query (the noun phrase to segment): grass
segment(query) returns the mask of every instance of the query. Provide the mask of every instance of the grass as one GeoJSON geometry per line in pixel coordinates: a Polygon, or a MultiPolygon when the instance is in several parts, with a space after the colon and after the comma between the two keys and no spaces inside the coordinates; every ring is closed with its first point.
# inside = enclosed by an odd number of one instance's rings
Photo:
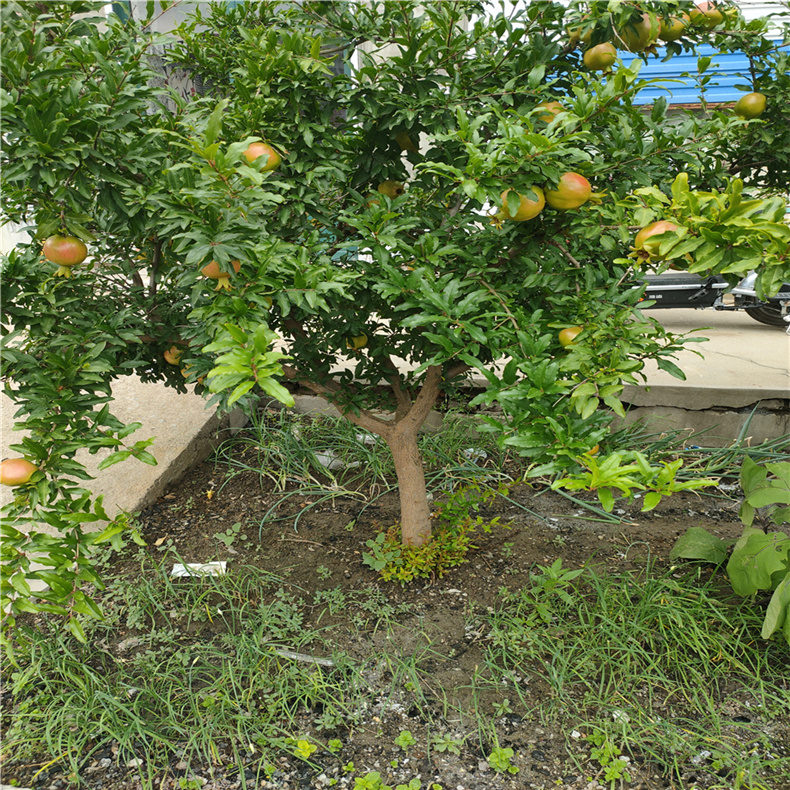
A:
{"type": "Polygon", "coordinates": [[[502,747],[499,717],[512,713],[566,733],[569,756],[587,773],[604,778],[626,770],[618,755],[657,766],[680,782],[690,763],[713,782],[704,787],[780,788],[780,777],[790,778],[790,759],[774,746],[778,723],[790,717],[787,668],[790,652],[781,642],[759,643],[760,613],[755,607],[730,601],[706,574],[646,566],[642,571],[610,575],[591,567],[570,571],[557,562],[534,570],[530,583],[515,591],[501,590],[497,606],[486,612],[472,606],[464,612],[467,633],[478,635],[485,659],[470,679],[471,702],[436,679],[435,667],[452,665],[452,653],[437,648],[406,605],[394,603],[382,590],[327,589],[307,596],[258,568],[240,568],[226,576],[183,580],[166,574],[174,555],[152,559],[141,552],[142,565],[112,584],[102,599],[108,620],[90,631],[86,647],[54,628],[24,629],[19,634],[19,666],[9,678],[17,709],[3,745],[6,756],[49,755],[42,763],[61,762],[76,779],[102,747],[115,743],[121,764],[137,758],[145,787],[155,787],[176,754],[192,765],[220,765],[246,787],[245,770],[266,774],[284,754],[308,766],[342,760],[328,749],[333,737],[353,738],[353,730],[377,711],[410,709],[425,723],[424,748],[449,740],[486,757],[502,747]],[[416,629],[413,646],[399,649],[389,639],[397,628],[416,629]],[[365,639],[367,659],[350,660],[340,646],[365,639]],[[378,631],[392,648],[383,653],[372,646],[378,631]],[[331,668],[304,659],[308,656],[332,657],[331,668]],[[734,720],[731,710],[749,711],[752,721],[734,720]],[[282,650],[301,652],[303,660],[288,659],[282,650]]]}
{"type": "MultiPolygon", "coordinates": [[[[252,472],[269,481],[276,491],[285,491],[290,485],[348,492],[362,489],[369,497],[391,488],[394,468],[389,450],[381,438],[365,431],[343,419],[294,414],[280,410],[271,410],[255,416],[246,433],[224,442],[216,452],[216,462],[228,470],[227,483],[235,474],[252,472]]],[[[500,449],[492,435],[477,433],[466,415],[451,412],[445,418],[441,431],[421,433],[419,442],[428,475],[429,487],[438,490],[453,490],[458,484],[508,478],[507,466],[517,473],[518,461],[509,450],[500,449]]]]}
{"type": "Polygon", "coordinates": [[[785,460],[790,454],[790,435],[780,436],[753,446],[748,438],[751,416],[744,425],[735,441],[725,447],[705,447],[705,432],[691,433],[688,429],[657,433],[651,432],[638,425],[628,426],[613,433],[607,443],[619,447],[640,450],[651,460],[682,458],[684,462],[677,479],[719,477],[736,483],[744,456],[748,455],[758,463],[785,460]]]}
{"type": "MultiPolygon", "coordinates": [[[[728,601],[715,579],[704,579],[699,571],[660,570],[649,565],[642,573],[603,574],[590,567],[582,576],[553,588],[541,584],[515,593],[503,592],[500,605],[488,621],[487,661],[491,676],[534,676],[545,683],[550,691],[540,710],[541,718],[585,733],[602,732],[630,750],[663,766],[677,781],[682,779],[683,768],[697,757],[701,772],[724,773],[726,780],[716,787],[770,787],[780,777],[790,784],[790,756],[775,753],[764,722],[790,719],[790,696],[786,668],[790,663],[790,649],[782,642],[760,643],[753,638],[760,630],[760,611],[750,603],[728,601]],[[730,707],[752,711],[757,722],[735,721],[724,713],[730,707]]],[[[514,694],[521,694],[521,685],[513,684],[514,694]]],[[[536,575],[545,582],[546,571],[536,575]]]]}
{"type": "Polygon", "coordinates": [[[176,581],[169,577],[165,564],[146,560],[139,573],[115,583],[102,601],[108,620],[92,630],[88,646],[79,645],[56,628],[24,629],[18,634],[20,667],[11,676],[11,691],[20,701],[4,743],[5,753],[26,753],[39,749],[62,760],[76,777],[99,746],[116,743],[120,763],[139,758],[148,771],[148,784],[176,752],[188,755],[192,761],[214,764],[220,752],[233,752],[241,777],[248,762],[263,764],[298,731],[297,717],[304,710],[322,711],[323,717],[345,725],[354,720],[360,705],[359,682],[349,662],[339,655],[330,669],[312,662],[283,657],[283,649],[322,656],[332,653],[320,629],[305,628],[305,603],[269,574],[254,568],[239,569],[226,576],[176,581]],[[119,630],[133,634],[131,649],[108,644],[119,630]]]}

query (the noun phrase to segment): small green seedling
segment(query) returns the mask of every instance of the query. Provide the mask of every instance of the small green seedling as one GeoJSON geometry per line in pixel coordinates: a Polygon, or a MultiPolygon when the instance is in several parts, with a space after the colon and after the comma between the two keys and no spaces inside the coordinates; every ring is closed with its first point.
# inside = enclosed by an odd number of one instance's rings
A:
{"type": "Polygon", "coordinates": [[[513,774],[518,773],[520,769],[517,766],[513,765],[511,761],[515,754],[512,748],[495,747],[487,759],[489,765],[496,773],[508,773],[513,774]]]}
{"type": "Polygon", "coordinates": [[[447,735],[438,735],[433,737],[431,744],[434,750],[441,753],[446,752],[451,753],[456,755],[460,755],[460,749],[463,744],[463,739],[455,739],[447,735]]]}
{"type": "Polygon", "coordinates": [[[355,778],[355,783],[354,790],[392,790],[391,786],[387,785],[382,781],[380,773],[376,771],[367,773],[364,777],[359,777],[355,778]]]}
{"type": "Polygon", "coordinates": [[[395,740],[394,743],[406,752],[414,745],[416,744],[416,739],[412,735],[409,730],[403,730],[395,740]]]}
{"type": "Polygon", "coordinates": [[[294,754],[303,759],[308,760],[313,753],[318,749],[317,745],[311,743],[305,739],[294,739],[290,738],[286,740],[294,749],[294,754]]]}
{"type": "Polygon", "coordinates": [[[630,777],[627,771],[629,760],[621,756],[621,750],[604,732],[596,731],[588,735],[588,740],[594,746],[591,750],[591,758],[599,763],[604,773],[604,779],[611,784],[609,789],[613,790],[617,784],[630,781],[630,777]]]}
{"type": "Polygon", "coordinates": [[[223,543],[228,548],[230,548],[236,539],[247,540],[247,536],[241,533],[242,524],[240,522],[236,522],[224,532],[216,533],[212,536],[217,540],[223,543]]]}

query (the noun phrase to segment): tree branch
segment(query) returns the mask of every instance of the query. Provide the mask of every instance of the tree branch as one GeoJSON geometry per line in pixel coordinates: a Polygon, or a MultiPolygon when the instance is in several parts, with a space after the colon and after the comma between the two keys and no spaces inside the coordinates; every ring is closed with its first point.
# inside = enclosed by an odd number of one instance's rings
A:
{"type": "Polygon", "coordinates": [[[560,243],[556,241],[551,239],[547,239],[548,244],[555,247],[561,251],[573,265],[577,268],[582,268],[582,264],[575,258],[565,246],[560,243]]]}
{"type": "Polygon", "coordinates": [[[472,369],[471,366],[465,363],[459,363],[446,371],[444,375],[444,380],[447,381],[462,375],[472,369]]]}
{"type": "Polygon", "coordinates": [[[398,424],[406,424],[408,428],[415,431],[419,429],[436,403],[440,390],[442,378],[442,370],[440,365],[433,365],[428,368],[425,380],[409,412],[398,424]]]}
{"type": "Polygon", "coordinates": [[[383,360],[385,367],[391,372],[387,379],[390,384],[396,400],[396,407],[395,418],[396,422],[404,417],[413,405],[413,401],[407,390],[401,386],[400,374],[396,366],[390,357],[386,356],[383,360]]]}
{"type": "Polygon", "coordinates": [[[332,380],[322,383],[309,380],[301,376],[295,367],[288,365],[282,365],[283,373],[286,378],[325,398],[342,413],[346,419],[364,429],[384,437],[391,431],[391,422],[374,416],[369,410],[361,409],[358,415],[352,411],[343,409],[339,403],[338,395],[343,390],[338,383],[332,380]]]}

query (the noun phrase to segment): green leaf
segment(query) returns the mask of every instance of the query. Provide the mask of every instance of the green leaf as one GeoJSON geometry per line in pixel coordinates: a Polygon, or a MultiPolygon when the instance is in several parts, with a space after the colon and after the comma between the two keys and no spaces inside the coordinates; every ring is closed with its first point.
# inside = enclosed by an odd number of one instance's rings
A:
{"type": "Polygon", "coordinates": [[[226,324],[225,328],[227,331],[236,342],[243,345],[247,343],[248,335],[239,327],[235,326],[231,324],[226,324]]]}
{"type": "Polygon", "coordinates": [[[86,645],[87,641],[85,632],[80,622],[75,617],[70,617],[67,623],[67,628],[78,641],[86,645]]]}
{"type": "Polygon", "coordinates": [[[790,524],[790,507],[785,508],[778,508],[771,512],[770,517],[773,522],[778,525],[790,524]]]}
{"type": "Polygon", "coordinates": [[[266,378],[258,381],[259,387],[265,392],[280,402],[290,407],[294,406],[294,401],[293,397],[289,391],[275,380],[270,378],[266,378]]]}
{"type": "Polygon", "coordinates": [[[753,507],[758,508],[778,504],[787,504],[790,499],[790,492],[776,480],[768,483],[765,487],[751,491],[746,497],[746,501],[753,507]]]}
{"type": "Polygon", "coordinates": [[[778,585],[768,605],[761,633],[762,639],[768,639],[780,628],[790,646],[790,571],[778,585]]]}
{"type": "Polygon", "coordinates": [[[660,369],[665,371],[674,377],[680,380],[686,380],[686,375],[678,366],[666,358],[661,357],[657,359],[657,364],[660,369]]]}
{"type": "Polygon", "coordinates": [[[113,453],[101,461],[98,465],[98,470],[103,470],[108,468],[127,459],[131,456],[131,451],[121,450],[113,453]]]}
{"type": "Polygon", "coordinates": [[[611,512],[614,506],[615,499],[610,488],[601,488],[597,491],[599,500],[603,508],[607,512],[611,512]]]}
{"type": "Polygon", "coordinates": [[[138,460],[148,465],[152,466],[156,466],[158,463],[155,457],[150,453],[144,450],[134,452],[134,457],[138,460]]]}
{"type": "Polygon", "coordinates": [[[211,146],[216,140],[221,130],[224,112],[229,102],[229,99],[224,99],[219,102],[209,118],[206,129],[205,136],[206,145],[211,146]]]}
{"type": "Polygon", "coordinates": [[[643,507],[641,508],[641,512],[647,512],[655,508],[661,500],[662,496],[659,492],[652,491],[645,494],[644,498],[643,507]]]}
{"type": "Polygon", "coordinates": [[[751,527],[754,520],[754,516],[756,512],[755,508],[744,501],[741,505],[739,511],[739,518],[745,527],[751,527]]]}
{"type": "Polygon", "coordinates": [[[727,544],[721,539],[713,535],[703,528],[697,527],[691,527],[677,540],[669,554],[671,560],[681,559],[698,560],[718,565],[723,563],[727,558],[727,544]]]}
{"type": "Polygon", "coordinates": [[[115,536],[126,531],[126,525],[122,523],[114,522],[109,525],[101,532],[92,537],[92,544],[99,544],[110,540],[115,536]]]}
{"type": "Polygon", "coordinates": [[[759,590],[772,590],[775,585],[775,574],[784,573],[787,569],[790,551],[790,541],[785,534],[780,532],[765,534],[761,530],[746,528],[742,537],[738,542],[727,565],[727,572],[734,591],[741,596],[753,595],[759,590]]]}
{"type": "Polygon", "coordinates": [[[11,575],[8,580],[15,590],[25,597],[30,597],[31,593],[31,588],[23,573],[19,572],[11,575]]]}
{"type": "Polygon", "coordinates": [[[537,88],[544,79],[546,68],[546,64],[541,63],[533,67],[528,76],[528,84],[531,89],[537,88]]]}
{"type": "Polygon", "coordinates": [[[251,390],[255,385],[254,379],[241,383],[235,388],[228,399],[228,406],[232,405],[251,390]]]}

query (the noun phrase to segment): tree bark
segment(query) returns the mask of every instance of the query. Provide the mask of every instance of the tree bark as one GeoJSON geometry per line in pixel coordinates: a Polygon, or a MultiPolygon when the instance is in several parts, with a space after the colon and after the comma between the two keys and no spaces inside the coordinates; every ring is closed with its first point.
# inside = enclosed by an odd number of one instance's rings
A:
{"type": "Polygon", "coordinates": [[[393,456],[398,483],[401,515],[401,531],[402,543],[407,546],[421,546],[431,537],[431,513],[428,501],[422,460],[417,443],[417,430],[410,430],[408,425],[404,430],[402,421],[383,437],[393,456]]]}

